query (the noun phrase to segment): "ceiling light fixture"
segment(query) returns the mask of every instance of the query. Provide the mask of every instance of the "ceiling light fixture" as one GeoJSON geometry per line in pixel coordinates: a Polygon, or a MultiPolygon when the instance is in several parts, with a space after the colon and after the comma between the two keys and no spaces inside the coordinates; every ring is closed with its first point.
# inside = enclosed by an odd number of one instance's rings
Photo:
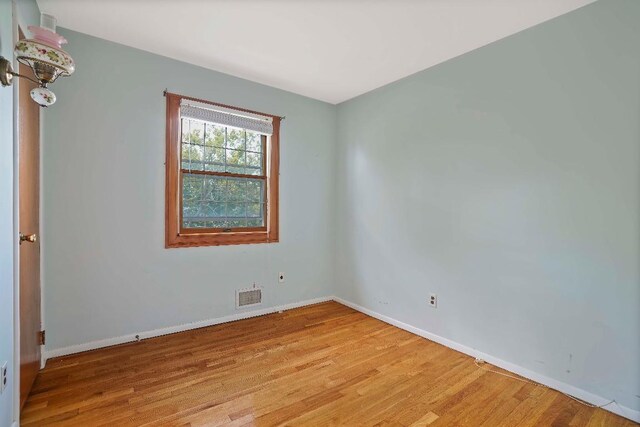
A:
{"type": "Polygon", "coordinates": [[[31,26],[27,27],[33,35],[33,39],[24,39],[17,42],[14,51],[17,61],[30,67],[35,75],[36,79],[14,72],[11,61],[0,56],[0,82],[4,87],[12,84],[13,76],[25,78],[39,85],[30,92],[32,99],[42,107],[47,107],[56,102],[56,96],[47,86],[61,76],[70,76],[75,70],[74,60],[60,47],[68,41],[56,32],[56,20],[52,15],[41,14],[41,27],[31,26]]]}

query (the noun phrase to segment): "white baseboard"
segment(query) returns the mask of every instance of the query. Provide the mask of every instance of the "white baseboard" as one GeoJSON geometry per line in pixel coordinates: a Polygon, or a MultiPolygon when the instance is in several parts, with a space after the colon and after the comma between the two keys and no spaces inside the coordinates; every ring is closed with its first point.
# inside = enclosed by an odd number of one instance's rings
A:
{"type": "MultiPolygon", "coordinates": [[[[486,362],[536,382],[594,405],[603,405],[613,400],[599,396],[587,391],[543,375],[509,362],[440,336],[397,320],[338,297],[334,297],[333,300],[377,319],[412,333],[473,357],[482,359],[486,362]]],[[[640,412],[614,402],[603,409],[640,423],[640,412]]]]}
{"type": "Polygon", "coordinates": [[[121,344],[131,342],[137,341],[136,334],[141,339],[145,339],[200,328],[230,322],[292,309],[328,301],[332,301],[333,297],[322,297],[304,301],[245,312],[241,312],[226,316],[199,321],[175,326],[163,328],[94,341],[86,343],[64,347],[43,352],[44,358],[43,367],[48,359],[121,344]]]}

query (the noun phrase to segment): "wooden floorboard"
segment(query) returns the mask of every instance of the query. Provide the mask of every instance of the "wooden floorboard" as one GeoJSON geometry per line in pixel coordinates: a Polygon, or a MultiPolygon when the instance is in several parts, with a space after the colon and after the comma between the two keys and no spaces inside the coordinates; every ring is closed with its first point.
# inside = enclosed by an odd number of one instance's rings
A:
{"type": "Polygon", "coordinates": [[[332,425],[369,426],[629,426],[637,424],[603,410],[584,406],[553,390],[512,379],[478,368],[470,357],[382,322],[333,301],[270,315],[144,340],[139,342],[52,359],[39,374],[22,413],[22,425],[108,426],[273,426],[277,425],[326,426],[332,425]]]}

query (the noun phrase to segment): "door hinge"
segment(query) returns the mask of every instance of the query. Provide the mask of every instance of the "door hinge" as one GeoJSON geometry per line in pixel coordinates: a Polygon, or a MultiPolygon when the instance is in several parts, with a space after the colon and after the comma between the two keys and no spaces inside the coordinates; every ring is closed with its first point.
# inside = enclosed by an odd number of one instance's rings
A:
{"type": "Polygon", "coordinates": [[[43,330],[39,332],[39,345],[44,346],[46,341],[46,338],[45,331],[43,330]]]}

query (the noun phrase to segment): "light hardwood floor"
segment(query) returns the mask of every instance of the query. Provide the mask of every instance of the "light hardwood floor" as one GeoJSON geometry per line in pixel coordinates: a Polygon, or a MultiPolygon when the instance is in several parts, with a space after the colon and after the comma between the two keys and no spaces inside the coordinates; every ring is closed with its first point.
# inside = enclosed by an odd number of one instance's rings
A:
{"type": "Polygon", "coordinates": [[[504,377],[476,367],[473,360],[467,356],[379,321],[334,302],[329,302],[271,315],[224,324],[50,360],[38,377],[22,414],[22,426],[59,424],[84,426],[185,425],[269,426],[282,424],[312,426],[339,425],[357,426],[374,425],[405,426],[630,426],[636,424],[603,410],[586,407],[553,390],[504,377]]]}

